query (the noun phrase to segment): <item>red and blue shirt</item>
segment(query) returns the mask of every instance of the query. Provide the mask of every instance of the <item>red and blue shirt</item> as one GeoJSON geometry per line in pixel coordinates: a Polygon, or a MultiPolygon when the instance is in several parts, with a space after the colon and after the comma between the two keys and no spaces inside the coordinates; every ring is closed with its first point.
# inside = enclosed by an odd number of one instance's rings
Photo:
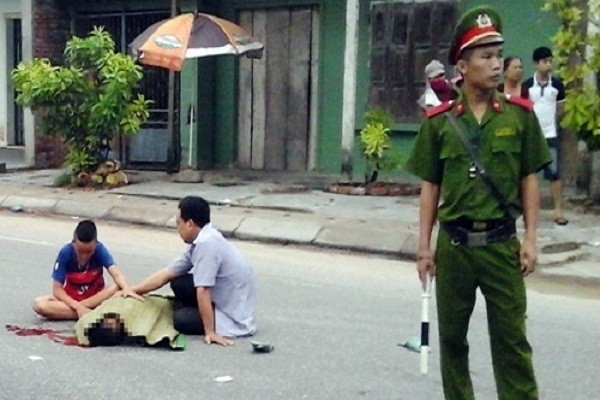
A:
{"type": "Polygon", "coordinates": [[[98,242],[94,253],[87,264],[83,265],[79,265],[74,247],[71,243],[63,246],[58,255],[53,269],[52,278],[57,282],[61,283],[69,296],[76,300],[80,301],[90,297],[102,290],[104,288],[103,269],[108,268],[115,264],[113,257],[102,243],[98,242]]]}

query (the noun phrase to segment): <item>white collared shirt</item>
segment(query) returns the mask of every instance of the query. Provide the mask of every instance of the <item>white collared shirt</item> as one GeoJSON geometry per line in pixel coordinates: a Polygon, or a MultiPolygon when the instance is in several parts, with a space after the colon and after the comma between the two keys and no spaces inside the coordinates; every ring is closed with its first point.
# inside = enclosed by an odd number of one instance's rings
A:
{"type": "Polygon", "coordinates": [[[557,137],[557,105],[565,100],[565,91],[563,83],[557,78],[549,74],[547,83],[543,85],[538,82],[536,74],[534,76],[526,80],[523,84],[529,91],[529,96],[534,104],[534,110],[545,138],[548,139],[557,137]]]}

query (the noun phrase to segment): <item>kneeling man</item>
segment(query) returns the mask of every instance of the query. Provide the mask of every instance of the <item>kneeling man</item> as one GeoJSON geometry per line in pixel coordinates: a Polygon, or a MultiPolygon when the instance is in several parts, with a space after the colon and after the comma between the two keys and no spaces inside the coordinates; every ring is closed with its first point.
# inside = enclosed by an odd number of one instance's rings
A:
{"type": "Polygon", "coordinates": [[[224,238],[220,232],[210,225],[210,207],[202,197],[189,196],[181,199],[176,221],[179,234],[183,241],[189,245],[185,251],[167,267],[158,271],[131,288],[138,294],[145,294],[163,286],[170,281],[175,297],[175,302],[173,318],[175,329],[182,333],[204,335],[206,344],[216,343],[226,346],[234,344],[230,337],[253,335],[256,329],[254,317],[255,297],[255,282],[252,268],[235,246],[224,238]]]}

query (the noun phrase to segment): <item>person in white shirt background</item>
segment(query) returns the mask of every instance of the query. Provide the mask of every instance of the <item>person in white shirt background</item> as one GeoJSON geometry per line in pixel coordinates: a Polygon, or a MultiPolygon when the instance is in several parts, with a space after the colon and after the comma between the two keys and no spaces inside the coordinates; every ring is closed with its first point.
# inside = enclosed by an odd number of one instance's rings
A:
{"type": "Polygon", "coordinates": [[[565,99],[565,90],[562,81],[551,74],[553,67],[553,60],[552,51],[546,47],[538,47],[533,52],[533,59],[535,66],[535,74],[522,84],[529,90],[529,98],[534,102],[534,110],[551,151],[553,160],[544,170],[544,178],[550,182],[550,190],[553,204],[554,222],[559,225],[565,225],[569,222],[564,215],[563,184],[560,175],[560,130],[558,126],[558,122],[563,113],[562,105],[565,99]]]}

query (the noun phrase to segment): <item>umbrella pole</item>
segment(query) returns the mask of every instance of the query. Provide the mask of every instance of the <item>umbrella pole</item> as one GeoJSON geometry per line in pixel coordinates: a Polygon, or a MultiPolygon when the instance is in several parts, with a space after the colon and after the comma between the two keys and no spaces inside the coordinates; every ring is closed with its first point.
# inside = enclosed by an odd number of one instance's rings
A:
{"type": "Polygon", "coordinates": [[[194,113],[194,104],[192,103],[190,107],[190,115],[189,144],[188,165],[190,169],[193,169],[192,165],[193,157],[193,146],[194,118],[195,118],[194,113]]]}
{"type": "Polygon", "coordinates": [[[195,104],[197,92],[198,68],[198,64],[196,64],[195,73],[193,80],[193,84],[191,96],[190,115],[189,124],[190,122],[189,137],[189,144],[188,165],[190,169],[193,169],[192,164],[193,160],[194,140],[195,142],[194,134],[195,116],[195,104]]]}
{"type": "MultiPolygon", "coordinates": [[[[174,171],[174,116],[175,94],[175,75],[174,71],[169,71],[168,80],[168,117],[167,140],[167,159],[166,172],[171,175],[174,171]]],[[[177,0],[171,0],[171,18],[176,16],[177,0]]]]}
{"type": "Polygon", "coordinates": [[[168,84],[168,121],[167,144],[167,162],[166,171],[168,174],[172,174],[174,170],[174,71],[169,71],[168,84]]]}

